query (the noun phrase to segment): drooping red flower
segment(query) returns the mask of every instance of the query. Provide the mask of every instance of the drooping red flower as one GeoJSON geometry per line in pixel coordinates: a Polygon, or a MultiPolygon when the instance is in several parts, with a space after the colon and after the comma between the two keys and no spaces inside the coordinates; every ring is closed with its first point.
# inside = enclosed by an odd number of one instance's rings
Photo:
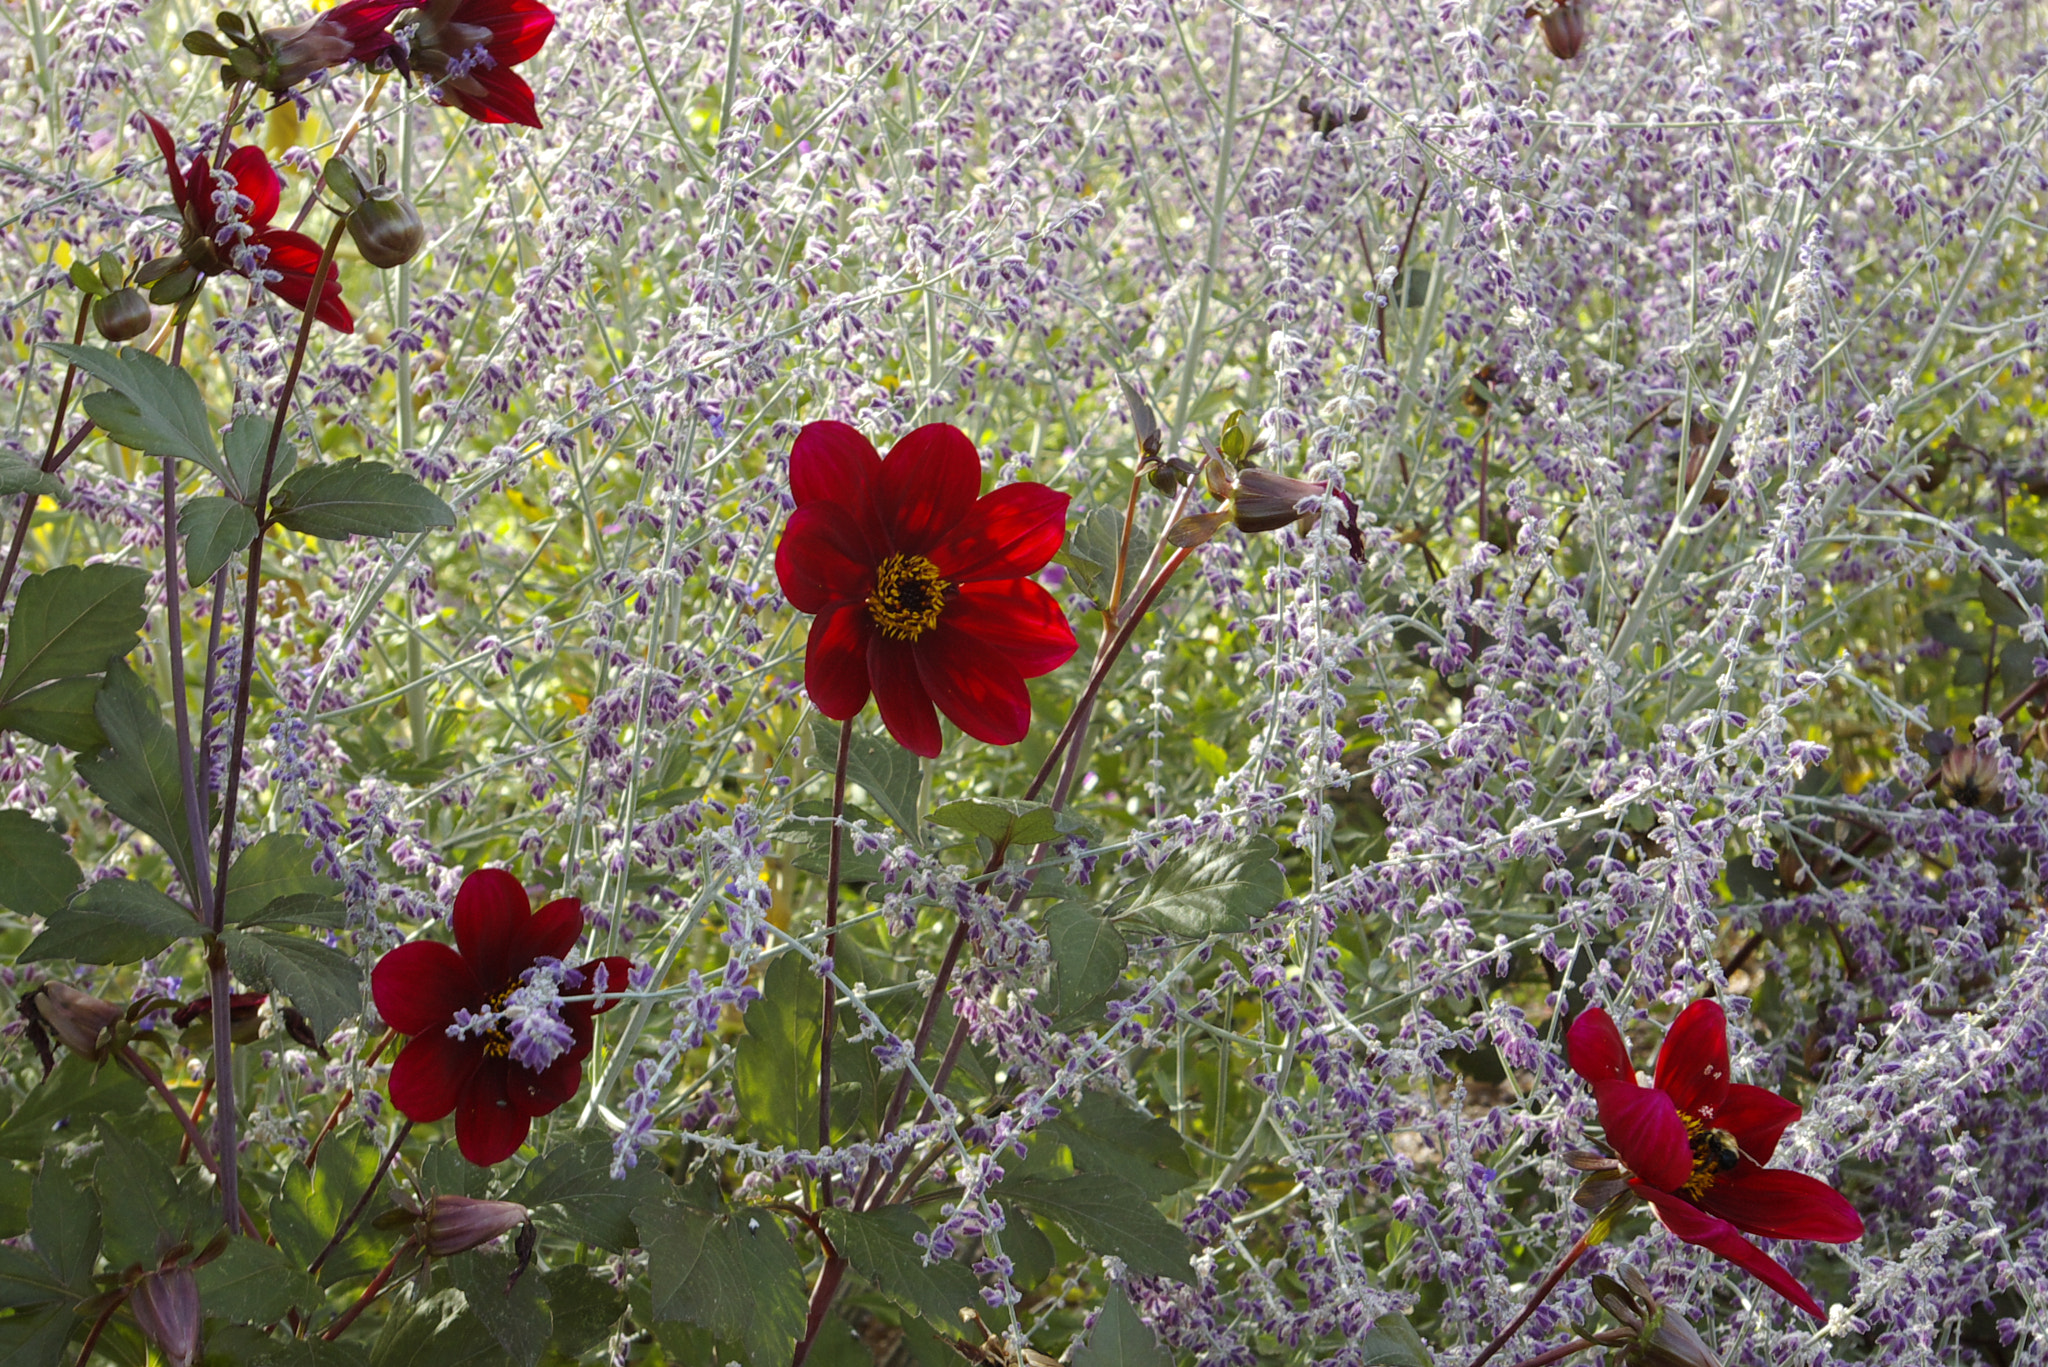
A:
{"type": "MultiPolygon", "coordinates": [[[[239,229],[227,233],[215,199],[217,188],[209,157],[202,152],[183,173],[178,168],[175,144],[167,129],[153,117],[145,116],[165,161],[173,199],[185,225],[178,254],[151,262],[142,275],[156,303],[174,303],[188,296],[207,278],[228,273],[250,276],[252,266],[263,271],[263,287],[302,312],[307,308],[322,252],[319,244],[305,234],[269,226],[279,207],[283,182],[260,147],[232,147],[222,166],[235,180],[235,192],[250,204],[235,220],[249,231],[238,243],[239,229]]],[[[353,318],[343,301],[340,281],[331,266],[314,317],[343,334],[353,333],[353,318]]]]}
{"type": "Polygon", "coordinates": [[[1741,1234],[1836,1243],[1854,1242],[1865,1232],[1862,1219],[1846,1199],[1826,1184],[1802,1173],[1766,1168],[1785,1129],[1801,1116],[1801,1107],[1763,1088],[1731,1082],[1725,1014],[1716,1002],[1701,999],[1681,1013],[1661,1044],[1652,1087],[1639,1086],[1626,1043],[1608,1013],[1594,1007],[1578,1015],[1566,1036],[1570,1065],[1592,1087],[1607,1140],[1630,1172],[1629,1183],[1672,1233],[1746,1270],[1816,1319],[1826,1318],[1820,1306],[1794,1276],[1741,1234]]]}
{"type": "Polygon", "coordinates": [[[980,461],[967,435],[947,424],[924,425],[897,441],[885,461],[862,434],[841,422],[813,422],[799,433],[790,457],[790,486],[797,505],[777,548],[776,567],[781,590],[796,609],[813,615],[806,655],[805,688],[822,714],[837,721],[858,715],[872,693],[891,736],[907,749],[926,758],[939,754],[941,735],[934,707],[976,740],[1005,746],[1023,739],[1031,723],[1031,703],[1025,680],[1054,670],[1074,655],[1076,639],[1055,599],[1031,579],[1062,546],[1069,496],[1041,484],[1017,482],[981,495],[980,461]]]}
{"type": "Polygon", "coordinates": [[[580,902],[574,898],[553,900],[534,913],[522,884],[503,869],[482,869],[467,875],[456,897],[453,919],[456,946],[419,939],[386,952],[372,971],[373,1000],[388,1026],[411,1036],[389,1075],[391,1103],[412,1120],[424,1123],[455,1115],[458,1145],[469,1162],[488,1167],[512,1155],[527,1138],[532,1120],[555,1110],[577,1093],[594,1035],[594,1015],[615,1006],[617,997],[589,1001],[588,994],[625,989],[631,962],[621,957],[600,958],[563,971],[556,967],[574,947],[584,925],[580,902]],[[555,1001],[555,985],[562,997],[586,996],[585,1000],[555,1001]]]}
{"type": "Polygon", "coordinates": [[[436,97],[484,123],[510,123],[541,128],[531,88],[512,68],[538,54],[555,22],[553,12],[538,0],[435,0],[424,9],[410,40],[408,61],[433,80],[436,97]]]}
{"type": "Polygon", "coordinates": [[[281,94],[320,71],[352,61],[367,64],[386,58],[402,61],[405,49],[389,30],[392,19],[415,4],[417,0],[346,0],[295,25],[263,30],[254,41],[226,51],[231,69],[268,91],[281,94]]]}

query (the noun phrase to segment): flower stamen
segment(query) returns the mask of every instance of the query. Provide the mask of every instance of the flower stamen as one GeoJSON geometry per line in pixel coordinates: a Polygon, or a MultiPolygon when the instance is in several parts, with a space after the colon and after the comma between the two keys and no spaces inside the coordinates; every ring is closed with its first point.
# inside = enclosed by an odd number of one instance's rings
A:
{"type": "Polygon", "coordinates": [[[933,563],[922,556],[893,554],[877,567],[875,588],[866,601],[872,618],[884,635],[895,640],[914,641],[936,627],[950,586],[933,563]]]}
{"type": "Polygon", "coordinates": [[[1732,1171],[1739,1165],[1742,1155],[1738,1140],[1729,1131],[1708,1126],[1705,1122],[1691,1115],[1680,1113],[1688,1132],[1693,1159],[1692,1174],[1680,1188],[1682,1193],[1695,1199],[1710,1187],[1718,1177],[1732,1171]]]}

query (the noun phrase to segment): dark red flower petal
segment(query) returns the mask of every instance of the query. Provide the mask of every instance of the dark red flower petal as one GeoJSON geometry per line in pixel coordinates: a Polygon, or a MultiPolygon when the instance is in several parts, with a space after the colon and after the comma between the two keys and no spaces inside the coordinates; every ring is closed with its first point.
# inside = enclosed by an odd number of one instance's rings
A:
{"type": "Polygon", "coordinates": [[[470,965],[453,947],[436,941],[420,940],[398,946],[382,956],[372,969],[372,994],[378,1013],[389,1026],[403,1034],[418,1036],[442,1032],[458,1010],[479,1008],[490,994],[478,984],[470,965]]]}
{"type": "Polygon", "coordinates": [[[1727,1131],[1735,1137],[1743,1154],[1758,1164],[1768,1164],[1785,1129],[1800,1118],[1802,1111],[1798,1105],[1769,1090],[1744,1084],[1731,1084],[1721,1105],[1709,1120],[1711,1124],[1727,1131]]]}
{"type": "Polygon", "coordinates": [[[1654,1080],[1656,1088],[1669,1094],[1683,1112],[1701,1117],[1716,1115],[1726,1095],[1731,1071],[1726,1035],[1726,1017],[1719,1003],[1704,998],[1689,1005],[1673,1023],[1659,1050],[1654,1080]]]}
{"type": "MultiPolygon", "coordinates": [[[[867,652],[867,679],[872,687],[882,721],[894,739],[910,752],[928,758],[937,756],[942,746],[942,735],[932,701],[922,682],[913,644],[891,640],[878,631],[870,633],[867,652]]],[[[841,610],[840,616],[850,615],[861,610],[841,610]]]]}
{"type": "Polygon", "coordinates": [[[1580,1012],[1566,1033],[1566,1049],[1568,1061],[1581,1078],[1590,1083],[1608,1080],[1627,1080],[1634,1083],[1635,1071],[1625,1041],[1611,1017],[1601,1008],[1593,1007],[1580,1012]]]}
{"type": "Polygon", "coordinates": [[[865,604],[826,609],[812,621],[806,648],[805,689],[820,713],[834,721],[845,721],[857,715],[866,704],[870,691],[871,640],[882,639],[873,632],[865,604]]]}
{"type": "Polygon", "coordinates": [[[531,957],[517,958],[517,946],[522,945],[531,912],[530,901],[522,884],[509,872],[498,867],[474,870],[464,880],[455,899],[453,925],[457,943],[486,996],[499,991],[532,963],[531,957]]]}
{"type": "Polygon", "coordinates": [[[1035,574],[1062,548],[1070,496],[1042,484],[1016,483],[997,488],[974,502],[943,543],[931,551],[929,558],[948,580],[957,584],[1006,579],[1035,574]]]}
{"type": "Polygon", "coordinates": [[[943,618],[935,629],[914,642],[912,649],[923,690],[943,714],[969,736],[988,744],[1007,745],[1016,743],[1028,733],[1031,717],[1030,695],[1019,670],[1004,655],[991,650],[943,618]]]}
{"type": "MultiPolygon", "coordinates": [[[[311,295],[321,253],[319,245],[305,235],[283,229],[264,229],[252,235],[250,243],[267,249],[265,267],[279,275],[279,279],[266,282],[266,289],[303,312],[311,295]]],[[[315,317],[344,335],[353,333],[353,318],[342,299],[341,287],[335,267],[330,266],[315,317]]]]}
{"type": "Polygon", "coordinates": [[[253,146],[243,146],[232,149],[222,168],[235,179],[237,193],[250,199],[253,205],[240,220],[257,229],[265,228],[277,212],[281,200],[282,182],[262,148],[253,146]]]}
{"type": "Polygon", "coordinates": [[[514,124],[537,128],[542,127],[530,85],[514,71],[502,66],[475,70],[463,78],[464,83],[473,82],[483,90],[482,95],[472,94],[451,83],[437,88],[437,97],[451,103],[478,121],[487,124],[514,124]]]}
{"type": "Polygon", "coordinates": [[[188,201],[188,197],[185,179],[178,166],[175,143],[164,124],[146,113],[144,117],[159,148],[165,163],[173,199],[180,210],[184,209],[188,201]]]}
{"type": "Polygon", "coordinates": [[[584,923],[580,899],[562,898],[547,903],[535,913],[523,928],[511,955],[514,976],[541,957],[565,962],[581,934],[584,923]]]}
{"type": "Polygon", "coordinates": [[[1702,1211],[1682,1199],[1650,1188],[1640,1182],[1632,1184],[1637,1193],[1652,1204],[1661,1223],[1681,1240],[1708,1249],[1717,1256],[1751,1273],[1780,1295],[1815,1318],[1824,1321],[1826,1314],[1802,1284],[1788,1271],[1742,1235],[1733,1224],[1702,1211]]]}
{"type": "Polygon", "coordinates": [[[1736,1171],[1713,1182],[1697,1199],[1702,1208],[1753,1234],[1776,1239],[1800,1239],[1831,1243],[1847,1243],[1863,1237],[1864,1223],[1854,1207],[1832,1187],[1808,1175],[1786,1170],[1766,1169],[1745,1161],[1736,1171]]]}
{"type": "Polygon", "coordinates": [[[1693,1166],[1688,1131],[1669,1095],[1658,1090],[1638,1086],[1634,1081],[1609,1078],[1592,1084],[1605,1138],[1635,1176],[1663,1190],[1676,1190],[1690,1178],[1693,1166]]]}
{"type": "Polygon", "coordinates": [[[597,973],[600,968],[604,971],[604,994],[591,1004],[595,1012],[601,1014],[619,1004],[619,994],[628,990],[632,964],[629,958],[621,956],[607,956],[580,964],[575,971],[583,975],[583,984],[581,988],[571,990],[570,996],[598,992],[597,973]]]}
{"type": "Polygon", "coordinates": [[[980,462],[973,444],[961,430],[948,424],[926,424],[901,438],[883,461],[874,493],[875,508],[896,552],[907,554],[926,554],[945,543],[979,497],[981,478],[980,462]]]}
{"type": "Polygon", "coordinates": [[[459,8],[453,18],[454,23],[475,25],[489,29],[491,36],[484,45],[500,67],[509,67],[528,60],[539,52],[555,23],[554,13],[538,0],[472,0],[459,8]]]}
{"type": "Polygon", "coordinates": [[[871,488],[879,479],[882,461],[869,439],[850,425],[834,421],[820,421],[807,424],[798,434],[790,455],[789,478],[792,495],[799,508],[816,501],[829,501],[854,510],[868,507],[871,488]]]}
{"type": "Polygon", "coordinates": [[[423,1123],[440,1120],[460,1105],[474,1076],[485,1061],[482,1043],[473,1039],[456,1040],[437,1030],[418,1035],[406,1044],[393,1066],[387,1085],[392,1104],[410,1119],[423,1123]]]}
{"type": "Polygon", "coordinates": [[[473,1074],[456,1109],[457,1144],[466,1159],[477,1166],[492,1166],[514,1155],[530,1132],[530,1117],[512,1100],[510,1073],[528,1071],[493,1058],[473,1074]]]}
{"type": "Polygon", "coordinates": [[[1020,578],[962,585],[942,618],[945,625],[971,636],[1008,660],[1023,678],[1034,678],[1058,668],[1071,658],[1077,647],[1076,636],[1056,600],[1040,585],[1028,579],[1020,578]]]}
{"type": "Polygon", "coordinates": [[[797,611],[816,614],[833,605],[864,601],[874,586],[874,568],[881,556],[871,552],[858,522],[841,503],[817,500],[795,509],[776,548],[775,571],[783,594],[797,611]]]}
{"type": "Polygon", "coordinates": [[[523,1067],[514,1067],[507,1070],[507,1096],[514,1108],[529,1119],[547,1115],[571,1100],[581,1087],[583,1072],[582,1059],[587,1054],[586,1050],[561,1056],[546,1069],[538,1073],[523,1067]]]}
{"type": "Polygon", "coordinates": [[[415,7],[417,0],[343,0],[321,14],[320,18],[339,29],[353,45],[370,45],[374,53],[382,51],[386,44],[377,42],[395,16],[406,9],[415,7]]]}

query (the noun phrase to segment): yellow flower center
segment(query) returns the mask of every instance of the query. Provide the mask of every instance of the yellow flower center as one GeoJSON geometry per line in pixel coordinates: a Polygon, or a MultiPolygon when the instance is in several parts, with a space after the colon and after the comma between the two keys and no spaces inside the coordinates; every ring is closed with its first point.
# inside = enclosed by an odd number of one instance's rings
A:
{"type": "Polygon", "coordinates": [[[914,641],[937,626],[949,586],[934,564],[920,555],[891,555],[877,568],[875,588],[866,601],[873,621],[885,635],[894,640],[914,641]]]}
{"type": "MultiPolygon", "coordinates": [[[[497,1019],[490,1029],[480,1035],[486,1056],[496,1058],[509,1057],[511,1042],[505,1031],[502,1019],[497,1019]]],[[[503,1011],[510,998],[518,989],[519,984],[514,982],[489,999],[478,1014],[489,1013],[495,1018],[503,1011]]]]}
{"type": "Polygon", "coordinates": [[[1680,1113],[1688,1131],[1693,1161],[1692,1173],[1680,1189],[1682,1194],[1696,1198],[1709,1188],[1718,1177],[1735,1169],[1741,1160],[1740,1145],[1734,1135],[1723,1129],[1709,1127],[1706,1123],[1688,1114],[1680,1113]]]}

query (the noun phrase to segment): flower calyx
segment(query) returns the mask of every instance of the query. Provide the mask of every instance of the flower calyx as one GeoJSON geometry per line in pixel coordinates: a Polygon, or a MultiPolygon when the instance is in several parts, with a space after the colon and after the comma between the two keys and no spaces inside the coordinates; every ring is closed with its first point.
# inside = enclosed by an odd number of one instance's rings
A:
{"type": "Polygon", "coordinates": [[[1535,4],[1524,11],[1527,16],[1537,18],[1546,45],[1557,60],[1566,61],[1575,59],[1582,51],[1588,32],[1583,11],[1583,0],[1558,0],[1555,4],[1535,4]]]}
{"type": "Polygon", "coordinates": [[[346,155],[331,158],[323,169],[323,183],[347,205],[346,228],[363,260],[383,271],[405,265],[416,257],[426,241],[425,226],[415,206],[388,181],[385,159],[379,152],[373,177],[346,155]]]}
{"type": "Polygon", "coordinates": [[[1618,1358],[1631,1367],[1721,1367],[1720,1360],[1685,1318],[1657,1301],[1644,1277],[1632,1267],[1622,1267],[1619,1280],[1601,1273],[1590,1278],[1595,1299],[1629,1336],[1619,1345],[1618,1358]]]}

